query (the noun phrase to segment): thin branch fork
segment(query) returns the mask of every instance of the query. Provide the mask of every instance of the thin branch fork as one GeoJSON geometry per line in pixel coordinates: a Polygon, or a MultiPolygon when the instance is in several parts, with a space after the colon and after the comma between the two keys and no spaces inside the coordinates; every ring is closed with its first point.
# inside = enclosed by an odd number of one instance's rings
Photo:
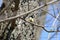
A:
{"type": "Polygon", "coordinates": [[[48,5],[59,1],[51,1],[51,2],[44,4],[34,9],[22,14],[12,17],[4,19],[5,20],[0,20],[0,22],[8,21],[14,19],[18,18],[29,13],[31,14],[31,12],[35,12],[34,11],[44,7],[48,5]]]}
{"type": "Polygon", "coordinates": [[[53,31],[53,30],[50,31],[46,30],[44,26],[37,25],[33,23],[29,22],[24,19],[20,17],[20,19],[24,20],[26,22],[38,27],[40,27],[45,31],[49,33],[56,32],[60,32],[60,30],[53,31]]]}
{"type": "MultiPolygon", "coordinates": [[[[15,19],[27,14],[39,9],[44,7],[52,3],[58,2],[56,1],[50,1],[52,2],[47,3],[36,8],[27,12],[23,14],[12,17],[2,20],[0,20],[0,22],[8,21],[14,19],[15,19]]],[[[29,22],[25,20],[23,21],[25,21],[38,27],[44,28],[43,29],[47,32],[60,32],[60,31],[50,31],[46,30],[43,26],[39,26],[29,22]]]]}
{"type": "MultiPolygon", "coordinates": [[[[57,17],[53,15],[52,14],[47,12],[46,10],[42,9],[40,10],[45,11],[50,15],[55,18],[57,17]]],[[[58,19],[56,20],[60,21],[60,19],[58,19]]],[[[59,12],[59,14],[60,14],[60,13],[59,12]]]]}

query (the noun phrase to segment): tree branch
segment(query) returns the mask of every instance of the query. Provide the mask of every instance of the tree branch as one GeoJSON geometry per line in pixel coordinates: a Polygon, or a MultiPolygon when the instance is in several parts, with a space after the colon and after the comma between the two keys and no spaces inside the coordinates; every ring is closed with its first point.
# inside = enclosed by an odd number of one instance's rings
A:
{"type": "Polygon", "coordinates": [[[55,31],[51,30],[53,31],[50,31],[46,30],[44,26],[37,25],[33,23],[27,21],[20,17],[20,18],[26,22],[27,22],[38,27],[40,27],[44,30],[49,33],[54,32],[60,32],[59,30],[55,31]]]}
{"type": "MultiPolygon", "coordinates": [[[[0,20],[0,22],[8,21],[14,19],[15,19],[27,14],[31,14],[31,12],[35,12],[34,11],[44,7],[48,5],[59,1],[52,1],[48,3],[47,3],[36,8],[25,13],[12,17],[2,20],[0,20]]],[[[0,12],[1,13],[4,11],[0,12]]]]}

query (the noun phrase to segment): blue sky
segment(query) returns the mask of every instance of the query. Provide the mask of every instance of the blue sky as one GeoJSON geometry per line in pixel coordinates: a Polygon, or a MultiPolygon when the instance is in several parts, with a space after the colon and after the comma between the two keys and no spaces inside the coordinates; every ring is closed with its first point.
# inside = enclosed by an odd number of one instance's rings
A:
{"type": "Polygon", "coordinates": [[[2,1],[3,0],[0,0],[0,6],[1,8],[2,1]]]}
{"type": "MultiPolygon", "coordinates": [[[[52,20],[47,24],[44,25],[48,26],[50,27],[44,27],[48,30],[49,30],[51,26],[53,21],[54,21],[54,18],[48,14],[47,14],[46,18],[46,22],[48,20],[52,20]]],[[[40,40],[47,40],[48,36],[48,33],[47,32],[43,30],[41,34],[40,40]]],[[[52,8],[53,10],[52,5],[50,5],[48,9],[49,10],[51,10],[48,12],[52,14],[54,13],[52,9],[51,11],[52,8]]],[[[52,39],[51,37],[51,40],[56,40],[55,35],[56,37],[55,33],[51,33],[51,35],[54,35],[52,39]]],[[[56,16],[58,13],[59,12],[55,9],[54,8],[55,12],[56,16]]],[[[59,36],[60,34],[59,32],[58,34],[57,37],[58,35],[58,40],[60,40],[59,38],[60,38],[59,36]]],[[[2,0],[0,0],[0,7],[2,3],[2,0]]],[[[54,6],[55,6],[55,5],[54,4],[54,6]]],[[[59,6],[60,6],[60,5],[59,4],[59,6]]],[[[60,10],[60,9],[59,8],[59,10],[60,10]]]]}
{"type": "MultiPolygon", "coordinates": [[[[48,27],[44,27],[48,30],[51,28],[52,24],[55,19],[51,16],[48,14],[47,13],[46,20],[47,23],[47,20],[51,20],[50,21],[47,25],[45,22],[45,26],[49,26],[48,27]]],[[[55,15],[57,16],[58,12],[56,8],[56,5],[54,5],[50,4],[48,10],[51,10],[49,11],[48,12],[54,15],[54,14],[53,14],[55,10],[55,15]],[[53,5],[55,9],[54,10],[54,11],[50,9],[53,9],[53,5]]],[[[47,40],[48,36],[48,32],[47,32],[43,30],[41,34],[41,38],[40,36],[39,40],[47,40]]],[[[56,40],[56,33],[54,32],[55,33],[50,33],[51,35],[51,40],[56,40]],[[52,36],[53,34],[53,38],[52,36]]],[[[58,36],[58,40],[60,40],[60,35],[59,37],[60,33],[60,31],[57,36],[58,36]]],[[[56,20],[55,25],[57,25],[58,21],[57,22],[56,20]]],[[[57,5],[60,7],[60,3],[57,5]]],[[[60,11],[60,10],[59,8],[59,13],[60,11]]]]}

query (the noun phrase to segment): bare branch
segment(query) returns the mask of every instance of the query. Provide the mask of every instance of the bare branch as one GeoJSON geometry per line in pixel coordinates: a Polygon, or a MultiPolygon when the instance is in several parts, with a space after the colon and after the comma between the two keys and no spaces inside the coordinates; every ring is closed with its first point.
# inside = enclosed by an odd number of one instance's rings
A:
{"type": "Polygon", "coordinates": [[[38,27],[40,27],[44,30],[49,33],[54,32],[60,32],[59,30],[55,31],[51,30],[51,31],[46,30],[44,26],[37,25],[33,23],[27,21],[20,17],[20,18],[26,22],[27,22],[38,27]]]}
{"type": "Polygon", "coordinates": [[[3,9],[2,11],[1,9],[0,15],[3,14],[4,11],[9,8],[9,6],[14,2],[12,1],[14,0],[10,1],[9,5],[8,5],[4,8],[3,9]]]}
{"type": "MultiPolygon", "coordinates": [[[[44,7],[48,5],[59,1],[52,1],[48,3],[47,3],[36,8],[25,13],[12,17],[2,20],[0,20],[0,22],[8,21],[14,19],[18,18],[29,13],[34,12],[34,11],[44,7]]],[[[2,12],[3,12],[3,11],[2,10],[2,12]]]]}

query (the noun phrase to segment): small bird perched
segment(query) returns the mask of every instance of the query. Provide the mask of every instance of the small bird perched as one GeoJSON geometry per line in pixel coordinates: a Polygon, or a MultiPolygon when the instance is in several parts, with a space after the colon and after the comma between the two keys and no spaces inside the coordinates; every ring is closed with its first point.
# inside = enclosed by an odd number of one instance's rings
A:
{"type": "Polygon", "coordinates": [[[26,20],[30,22],[34,22],[34,19],[31,17],[27,18],[26,20]]]}
{"type": "Polygon", "coordinates": [[[35,20],[31,17],[29,18],[30,22],[33,22],[35,20]]]}

